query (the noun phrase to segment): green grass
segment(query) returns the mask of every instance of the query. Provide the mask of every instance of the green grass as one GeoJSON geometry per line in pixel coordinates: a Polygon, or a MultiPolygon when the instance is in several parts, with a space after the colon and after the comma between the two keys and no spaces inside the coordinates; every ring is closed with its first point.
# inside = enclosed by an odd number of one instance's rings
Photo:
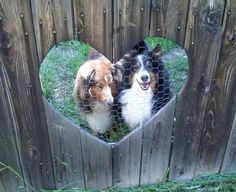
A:
{"type": "Polygon", "coordinates": [[[160,44],[161,48],[162,55],[169,53],[172,49],[180,47],[179,46],[179,45],[172,41],[168,40],[164,38],[158,37],[149,37],[145,39],[145,41],[148,45],[149,47],[153,49],[157,44],[160,44]]]}
{"type": "MultiPolygon", "coordinates": [[[[18,173],[15,169],[10,166],[5,164],[6,163],[0,162],[0,173],[6,172],[6,171],[10,173],[20,180],[25,184],[23,185],[19,185],[17,190],[16,188],[16,191],[26,191],[26,185],[31,191],[36,192],[37,192],[33,187],[33,186],[28,183],[23,177],[23,176],[18,173]]],[[[8,183],[9,185],[12,183],[8,183]]]]}
{"type": "MultiPolygon", "coordinates": [[[[40,73],[41,84],[43,92],[48,101],[60,112],[66,117],[75,123],[79,125],[88,131],[91,132],[87,125],[84,121],[79,118],[78,114],[78,110],[76,105],[72,96],[73,84],[79,66],[85,62],[87,58],[89,52],[91,48],[89,45],[75,41],[70,41],[64,42],[58,44],[52,48],[41,64],[40,73]]],[[[185,81],[187,70],[188,68],[187,59],[180,56],[170,60],[165,63],[166,67],[170,71],[172,87],[172,92],[178,92],[183,85],[185,81]]],[[[146,42],[150,48],[154,48],[157,43],[161,44],[162,51],[162,55],[164,56],[174,49],[178,48],[178,45],[171,41],[158,37],[149,38],[145,39],[146,42]]],[[[114,142],[118,141],[122,138],[129,133],[128,127],[115,122],[116,124],[116,130],[110,130],[100,139],[102,139],[108,142],[114,142]]]]}
{"type": "Polygon", "coordinates": [[[170,78],[172,90],[172,92],[178,93],[180,91],[187,79],[187,76],[188,66],[185,65],[188,63],[188,59],[180,56],[179,56],[177,57],[176,57],[172,60],[165,63],[166,68],[167,68],[170,73],[170,78]]]}
{"type": "Polygon", "coordinates": [[[52,191],[53,190],[45,190],[42,192],[83,192],[87,191],[92,192],[98,191],[105,192],[209,192],[232,192],[236,191],[236,174],[229,174],[224,173],[226,174],[217,174],[205,176],[201,176],[191,181],[181,182],[171,181],[161,182],[157,184],[145,186],[129,188],[123,189],[115,187],[110,188],[105,190],[85,190],[77,189],[65,190],[61,189],[52,191]]]}
{"type": "MultiPolygon", "coordinates": [[[[191,181],[181,182],[172,181],[165,178],[163,181],[156,184],[145,186],[121,189],[122,188],[113,187],[103,190],[84,190],[76,188],[68,190],[64,189],[64,188],[69,186],[70,184],[66,186],[56,190],[48,190],[42,189],[38,191],[23,178],[23,176],[18,173],[15,169],[8,165],[0,161],[0,173],[4,173],[7,172],[13,176],[19,178],[23,182],[25,186],[20,185],[15,191],[25,191],[26,185],[31,191],[36,192],[89,192],[93,192],[97,191],[106,192],[159,192],[208,192],[206,191],[213,192],[236,192],[236,174],[226,173],[208,175],[204,176],[200,176],[191,181]]],[[[67,164],[65,165],[62,166],[68,166],[67,164]]]]}
{"type": "Polygon", "coordinates": [[[69,41],[67,42],[63,42],[52,48],[41,64],[40,73],[41,86],[45,96],[52,105],[59,111],[74,122],[77,123],[81,123],[81,121],[78,117],[77,109],[72,96],[73,84],[79,66],[85,62],[87,58],[89,51],[91,48],[89,45],[75,41],[69,41]]]}

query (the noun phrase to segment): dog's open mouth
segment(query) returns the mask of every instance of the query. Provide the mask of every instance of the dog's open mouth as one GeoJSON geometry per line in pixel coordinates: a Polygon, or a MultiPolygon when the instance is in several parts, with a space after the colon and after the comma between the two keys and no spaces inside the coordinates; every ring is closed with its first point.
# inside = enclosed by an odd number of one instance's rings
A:
{"type": "Polygon", "coordinates": [[[149,83],[143,82],[141,84],[138,80],[138,82],[142,90],[147,90],[149,87],[149,83]]]}

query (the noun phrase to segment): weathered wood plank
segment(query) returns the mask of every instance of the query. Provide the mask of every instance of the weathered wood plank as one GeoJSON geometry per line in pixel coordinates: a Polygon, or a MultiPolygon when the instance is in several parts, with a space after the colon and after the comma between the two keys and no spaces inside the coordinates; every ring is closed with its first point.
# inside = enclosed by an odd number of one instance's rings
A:
{"type": "Polygon", "coordinates": [[[142,159],[141,172],[140,185],[152,184],[162,180],[168,173],[168,166],[170,158],[171,141],[172,135],[174,116],[176,97],[173,97],[171,101],[164,106],[156,115],[152,117],[144,127],[142,131],[143,131],[143,142],[142,159]]]}
{"type": "Polygon", "coordinates": [[[149,22],[150,18],[149,17],[151,0],[117,0],[115,1],[114,2],[114,24],[113,29],[114,33],[113,42],[114,42],[113,47],[113,60],[116,61],[120,59],[128,50],[134,46],[139,42],[144,39],[148,36],[149,26],[149,22]]]}
{"type": "Polygon", "coordinates": [[[52,154],[54,161],[53,161],[55,180],[56,180],[57,188],[61,188],[62,187],[66,189],[77,188],[83,189],[85,187],[84,184],[83,165],[82,158],[82,150],[80,138],[80,128],[75,125],[65,118],[59,113],[51,107],[49,103],[45,99],[44,101],[49,133],[49,137],[50,141],[52,154]]]}
{"type": "Polygon", "coordinates": [[[85,184],[86,189],[102,189],[107,188],[112,186],[112,158],[111,147],[106,143],[94,136],[93,136],[89,133],[83,130],[81,130],[81,141],[82,145],[83,163],[84,170],[85,184]]]}
{"type": "Polygon", "coordinates": [[[32,13],[33,19],[34,29],[36,40],[38,53],[38,57],[40,62],[41,63],[51,47],[55,44],[56,40],[56,30],[54,25],[53,14],[52,0],[32,0],[31,3],[32,13]]]}
{"type": "Polygon", "coordinates": [[[112,60],[112,1],[108,0],[102,0],[98,1],[90,0],[74,0],[73,3],[74,10],[75,32],[75,37],[80,40],[84,42],[88,43],[104,55],[109,59],[112,60]]]}
{"type": "Polygon", "coordinates": [[[68,40],[72,40],[74,37],[74,32],[73,19],[72,14],[73,16],[72,9],[72,1],[70,0],[54,0],[53,3],[53,17],[55,25],[56,38],[56,42],[58,42],[68,40]]]}
{"type": "Polygon", "coordinates": [[[188,39],[186,47],[188,51],[190,65],[189,72],[189,79],[184,89],[179,96],[176,112],[176,125],[174,131],[175,140],[174,141],[170,170],[170,178],[179,180],[184,179],[191,179],[194,175],[198,152],[201,136],[204,126],[205,115],[207,111],[209,95],[209,92],[213,78],[214,73],[217,66],[217,62],[219,51],[219,46],[221,42],[221,29],[222,31],[221,23],[224,10],[221,8],[225,6],[225,2],[220,0],[212,1],[202,1],[192,0],[189,9],[189,17],[187,27],[187,37],[190,37],[191,41],[188,39]]]}
{"type": "Polygon", "coordinates": [[[236,173],[236,114],[234,120],[234,121],[231,134],[229,140],[227,148],[221,170],[223,172],[228,172],[232,173],[232,172],[236,173]]]}
{"type": "MultiPolygon", "coordinates": [[[[26,178],[22,168],[22,157],[20,151],[20,144],[19,139],[16,138],[17,133],[19,128],[16,121],[14,108],[12,107],[12,103],[10,95],[9,83],[5,73],[4,67],[2,62],[0,62],[0,104],[1,108],[0,109],[0,152],[1,150],[0,157],[0,169],[4,168],[2,163],[16,170],[18,174],[25,178],[25,182],[29,180],[26,178]]],[[[28,185],[26,187],[20,178],[17,178],[15,174],[5,167],[5,169],[0,171],[0,191],[16,191],[21,186],[27,189],[28,185]]],[[[2,57],[0,55],[0,61],[2,61],[2,57]]],[[[0,45],[0,51],[2,48],[0,45]]],[[[1,36],[2,38],[2,33],[1,36]]]]}
{"type": "Polygon", "coordinates": [[[152,36],[161,36],[169,39],[176,42],[177,43],[183,47],[184,46],[186,25],[187,25],[188,8],[190,0],[178,0],[180,1],[172,0],[152,0],[151,14],[150,27],[149,35],[152,36]]]}
{"type": "Polygon", "coordinates": [[[50,153],[50,149],[44,111],[42,107],[43,105],[42,101],[38,76],[38,66],[37,53],[35,44],[35,40],[33,32],[32,19],[30,8],[30,2],[28,1],[16,0],[18,1],[0,1],[1,26],[1,50],[0,54],[2,63],[5,67],[6,75],[9,79],[9,84],[12,101],[12,107],[15,111],[15,120],[19,127],[19,131],[15,137],[21,142],[20,149],[22,156],[23,168],[26,174],[26,178],[35,189],[38,190],[43,186],[49,188],[55,188],[50,153]]]}
{"type": "MultiPolygon", "coordinates": [[[[203,133],[202,131],[201,142],[199,148],[198,157],[196,166],[195,175],[217,173],[219,172],[223,158],[229,138],[235,115],[236,111],[236,65],[235,67],[236,59],[236,45],[235,40],[230,40],[230,35],[235,35],[236,21],[236,0],[229,0],[227,2],[224,21],[222,24],[225,28],[224,29],[224,33],[222,37],[222,42],[219,46],[220,51],[219,58],[209,93],[210,96],[207,102],[207,109],[204,118],[203,133]],[[229,14],[228,10],[229,11],[233,14],[229,14]]],[[[221,7],[216,7],[217,9],[221,7]]]]}
{"type": "Polygon", "coordinates": [[[136,129],[124,138],[114,146],[113,151],[113,183],[115,186],[124,187],[128,187],[137,186],[139,185],[140,177],[141,159],[142,143],[142,129],[136,129]]]}

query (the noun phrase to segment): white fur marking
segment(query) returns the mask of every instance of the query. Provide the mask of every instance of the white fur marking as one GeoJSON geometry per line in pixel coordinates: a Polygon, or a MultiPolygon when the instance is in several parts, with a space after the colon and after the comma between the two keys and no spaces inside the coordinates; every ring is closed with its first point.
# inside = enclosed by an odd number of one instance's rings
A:
{"type": "Polygon", "coordinates": [[[140,86],[137,81],[134,81],[134,82],[131,88],[126,90],[123,90],[121,94],[120,102],[122,105],[122,117],[131,129],[135,129],[138,126],[142,126],[142,124],[150,118],[152,114],[152,108],[153,104],[152,101],[153,93],[151,87],[147,90],[146,91],[142,90],[140,86]]]}
{"type": "Polygon", "coordinates": [[[143,68],[143,59],[142,61],[143,56],[142,55],[138,55],[137,58],[138,62],[141,64],[141,68],[143,68]]]}
{"type": "Polygon", "coordinates": [[[106,87],[106,89],[104,91],[105,97],[107,98],[107,102],[112,102],[113,104],[114,97],[113,99],[112,93],[110,87],[106,87]]]}
{"type": "Polygon", "coordinates": [[[110,128],[112,124],[112,120],[110,111],[108,110],[106,106],[99,102],[96,102],[95,108],[94,108],[93,112],[89,114],[85,114],[84,116],[88,123],[90,128],[94,131],[94,132],[103,134],[104,133],[110,128]]]}

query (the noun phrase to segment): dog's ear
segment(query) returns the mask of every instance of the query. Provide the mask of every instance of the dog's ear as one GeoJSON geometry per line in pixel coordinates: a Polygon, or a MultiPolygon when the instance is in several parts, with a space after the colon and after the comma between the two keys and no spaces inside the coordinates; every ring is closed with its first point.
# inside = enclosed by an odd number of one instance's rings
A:
{"type": "Polygon", "coordinates": [[[73,95],[76,101],[76,102],[80,102],[86,99],[89,99],[90,95],[89,93],[89,89],[95,82],[95,69],[94,69],[86,75],[85,76],[77,75],[77,79],[76,77],[73,93],[73,95]]]}
{"type": "Polygon", "coordinates": [[[112,64],[111,73],[113,77],[113,79],[116,83],[120,84],[122,82],[123,76],[123,70],[122,65],[121,65],[117,63],[116,64],[112,64]]]}
{"type": "Polygon", "coordinates": [[[160,57],[161,55],[161,48],[160,44],[157,44],[153,50],[151,51],[152,55],[156,57],[160,57]]]}
{"type": "Polygon", "coordinates": [[[96,83],[95,78],[96,71],[94,68],[88,75],[86,79],[87,79],[87,82],[88,86],[91,86],[95,84],[96,83]]]}
{"type": "Polygon", "coordinates": [[[148,47],[146,43],[144,42],[146,41],[142,41],[140,42],[133,47],[132,50],[136,50],[137,54],[142,54],[148,51],[148,47]]]}

